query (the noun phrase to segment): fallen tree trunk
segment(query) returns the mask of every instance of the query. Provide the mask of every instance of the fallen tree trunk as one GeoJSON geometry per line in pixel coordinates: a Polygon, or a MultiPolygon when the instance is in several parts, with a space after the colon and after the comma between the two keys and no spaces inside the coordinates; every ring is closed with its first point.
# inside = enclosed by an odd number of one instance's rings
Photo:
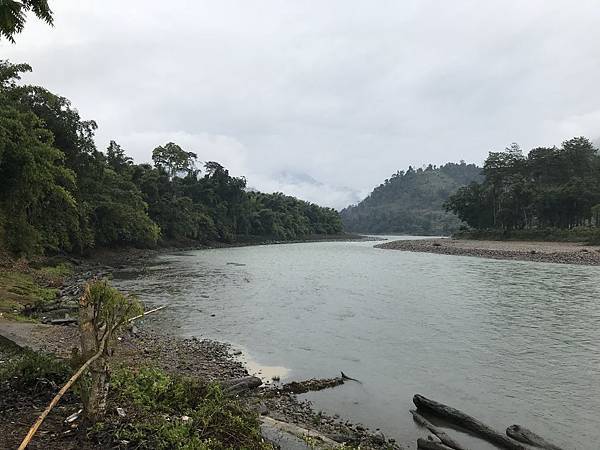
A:
{"type": "Polygon", "coordinates": [[[60,319],[56,319],[50,320],[50,324],[55,325],[67,325],[78,322],[78,319],[76,318],[62,318],[60,319]]]}
{"type": "Polygon", "coordinates": [[[223,383],[224,392],[228,394],[235,395],[242,393],[249,390],[254,389],[262,385],[262,381],[260,378],[253,376],[249,376],[247,377],[239,378],[227,381],[228,382],[223,383]]]}
{"type": "Polygon", "coordinates": [[[284,392],[296,394],[300,394],[305,393],[311,391],[317,391],[338,386],[344,383],[345,379],[341,377],[335,377],[337,378],[323,379],[312,379],[301,381],[293,381],[289,383],[284,384],[280,389],[284,392]]]}
{"type": "Polygon", "coordinates": [[[426,398],[421,395],[417,394],[413,398],[413,402],[418,409],[423,409],[448,420],[472,432],[478,436],[504,448],[511,450],[527,450],[522,444],[498,432],[477,419],[459,410],[435,401],[426,398]]]}
{"type": "Polygon", "coordinates": [[[433,424],[415,410],[410,410],[411,414],[413,415],[413,419],[419,424],[426,428],[436,436],[437,436],[442,443],[454,449],[459,450],[468,450],[463,446],[457,442],[441,429],[433,424]]]}
{"type": "Polygon", "coordinates": [[[454,450],[454,448],[448,446],[443,443],[425,439],[421,438],[417,438],[417,448],[419,449],[430,450],[454,450]]]}
{"type": "Polygon", "coordinates": [[[516,424],[509,426],[506,430],[506,434],[512,438],[518,441],[537,447],[548,450],[562,450],[561,448],[547,441],[542,437],[533,432],[526,428],[516,424]]]}

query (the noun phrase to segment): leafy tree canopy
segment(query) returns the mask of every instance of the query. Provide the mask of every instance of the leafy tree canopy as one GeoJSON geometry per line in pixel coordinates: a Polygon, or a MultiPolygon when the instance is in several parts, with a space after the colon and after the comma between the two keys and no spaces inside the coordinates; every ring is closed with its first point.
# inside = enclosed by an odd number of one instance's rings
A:
{"type": "Polygon", "coordinates": [[[378,187],[365,199],[358,204],[342,210],[340,214],[346,230],[370,233],[400,233],[420,235],[447,235],[458,229],[461,221],[443,209],[443,204],[456,189],[473,181],[481,179],[481,169],[475,165],[462,162],[459,164],[451,163],[438,167],[430,165],[415,170],[411,165],[406,171],[398,171],[378,187]]]}
{"type": "Polygon", "coordinates": [[[0,37],[3,37],[13,43],[15,35],[22,32],[24,28],[26,20],[26,16],[28,12],[32,12],[38,18],[50,25],[53,25],[53,14],[48,4],[47,0],[0,0],[0,37]]]}
{"type": "Polygon", "coordinates": [[[226,168],[214,161],[205,162],[203,174],[196,166],[197,155],[171,142],[155,148],[152,154],[154,165],[135,163],[117,142],[111,141],[105,152],[97,151],[94,140],[96,122],[83,119],[67,99],[38,86],[18,85],[19,74],[32,69],[26,64],[16,65],[0,60],[0,211],[0,246],[20,254],[66,251],[84,252],[94,247],[132,246],[147,247],[163,242],[182,243],[217,241],[231,242],[243,238],[256,237],[284,239],[297,239],[307,235],[339,233],[342,229],[338,212],[283,195],[247,192],[245,178],[231,176],[226,168]]]}
{"type": "Polygon", "coordinates": [[[561,147],[535,147],[525,157],[517,145],[513,144],[502,152],[491,152],[484,164],[484,179],[460,189],[448,199],[446,207],[472,228],[478,230],[500,230],[507,233],[513,230],[548,228],[570,229],[582,226],[600,226],[600,218],[598,214],[600,202],[600,156],[597,149],[586,137],[576,137],[562,143],[561,147]]]}

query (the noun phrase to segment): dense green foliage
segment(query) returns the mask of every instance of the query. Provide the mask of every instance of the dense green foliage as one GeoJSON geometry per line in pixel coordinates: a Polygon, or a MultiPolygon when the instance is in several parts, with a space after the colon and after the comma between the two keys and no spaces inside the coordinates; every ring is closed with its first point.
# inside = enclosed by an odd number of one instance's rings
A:
{"type": "Polygon", "coordinates": [[[216,162],[205,162],[203,174],[197,166],[197,155],[171,143],[155,148],[152,153],[153,165],[135,163],[116,142],[112,141],[104,154],[98,151],[94,142],[95,122],[83,120],[68,100],[37,86],[22,86],[17,84],[21,72],[32,70],[28,65],[14,65],[0,60],[0,215],[0,245],[17,254],[32,254],[50,251],[85,251],[93,247],[127,245],[146,247],[164,241],[179,243],[217,241],[230,242],[249,236],[282,239],[294,239],[313,234],[333,234],[342,231],[341,221],[336,211],[279,194],[266,194],[247,191],[245,178],[230,176],[228,171],[216,162]]]}
{"type": "Polygon", "coordinates": [[[50,354],[39,353],[28,349],[24,350],[17,349],[12,357],[6,362],[0,366],[0,389],[9,389],[12,391],[26,392],[41,395],[45,394],[48,395],[53,391],[48,392],[49,385],[54,388],[65,383],[68,379],[70,375],[71,369],[65,361],[61,360],[50,354]]]}
{"type": "Polygon", "coordinates": [[[3,37],[14,43],[14,35],[20,33],[24,28],[26,18],[26,14],[30,11],[34,13],[38,18],[51,25],[53,24],[53,14],[49,7],[47,0],[0,0],[0,38],[3,37]]]}
{"type": "MultiPolygon", "coordinates": [[[[260,450],[274,448],[262,439],[257,413],[251,410],[240,402],[224,394],[218,384],[207,384],[196,378],[168,374],[158,369],[143,368],[138,370],[124,369],[116,370],[111,376],[108,414],[104,421],[82,431],[87,438],[98,443],[104,448],[115,448],[121,446],[123,441],[129,441],[128,448],[149,449],[225,450],[242,448],[260,450]],[[118,406],[126,411],[125,418],[120,417],[115,410],[118,406]]],[[[47,403],[68,380],[73,370],[67,362],[52,355],[21,349],[7,341],[0,340],[3,355],[8,358],[0,367],[0,404],[14,406],[19,401],[45,407],[47,403]]],[[[62,401],[76,405],[81,394],[79,387],[68,391],[62,401]]]]}
{"type": "Polygon", "coordinates": [[[241,403],[225,395],[218,384],[204,384],[195,378],[170,375],[161,370],[150,368],[143,368],[136,372],[126,369],[118,371],[111,376],[111,395],[110,402],[124,408],[131,419],[126,421],[107,418],[106,422],[96,425],[91,434],[107,446],[112,446],[123,440],[128,441],[131,448],[146,449],[174,449],[207,450],[234,449],[240,448],[261,450],[273,447],[264,442],[261,436],[257,414],[244,407],[241,403]]]}
{"type": "Polygon", "coordinates": [[[483,169],[484,179],[481,183],[475,182],[460,189],[448,199],[446,207],[475,230],[501,231],[505,236],[520,230],[539,230],[545,234],[550,230],[579,230],[584,227],[600,227],[600,156],[596,147],[586,138],[578,137],[564,142],[560,148],[536,147],[525,157],[518,145],[514,144],[503,152],[490,152],[483,169]]]}
{"type": "Polygon", "coordinates": [[[411,166],[406,172],[402,171],[398,172],[374,189],[371,194],[357,205],[351,206],[341,211],[342,220],[345,228],[350,231],[373,233],[397,233],[431,235],[447,235],[458,229],[461,223],[456,217],[444,211],[443,204],[456,189],[481,178],[481,169],[474,165],[461,162],[460,164],[450,163],[437,167],[430,166],[414,170],[411,166]]]}

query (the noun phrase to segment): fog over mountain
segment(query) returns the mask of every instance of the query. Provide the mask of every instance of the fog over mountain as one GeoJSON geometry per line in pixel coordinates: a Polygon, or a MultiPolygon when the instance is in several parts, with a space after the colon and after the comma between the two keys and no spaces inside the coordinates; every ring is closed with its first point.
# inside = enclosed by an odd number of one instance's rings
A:
{"type": "Polygon", "coordinates": [[[57,0],[50,2],[55,14],[54,28],[32,19],[15,44],[0,42],[1,57],[32,64],[34,71],[24,81],[42,84],[72,100],[83,116],[98,121],[97,145],[104,149],[113,138],[139,161],[149,161],[153,147],[172,141],[198,154],[201,161],[218,160],[235,175],[246,175],[249,185],[263,191],[279,190],[311,201],[340,208],[357,202],[397,169],[462,160],[481,164],[489,150],[499,150],[516,141],[526,150],[539,145],[553,145],[576,135],[598,136],[600,117],[600,55],[596,44],[600,38],[600,10],[596,1],[510,0],[436,2],[424,0],[369,2],[352,1],[309,2],[173,1],[169,2],[57,0]]]}

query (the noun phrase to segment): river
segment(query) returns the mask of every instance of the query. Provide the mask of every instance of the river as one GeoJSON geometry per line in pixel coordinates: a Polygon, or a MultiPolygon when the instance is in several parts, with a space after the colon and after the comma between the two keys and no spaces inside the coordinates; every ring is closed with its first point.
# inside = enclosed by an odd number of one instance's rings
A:
{"type": "MultiPolygon", "coordinates": [[[[135,293],[149,305],[169,304],[158,318],[178,334],[231,342],[262,366],[274,366],[285,380],[337,376],[340,370],[362,381],[305,396],[319,409],[383,430],[385,434],[413,447],[417,436],[422,435],[408,414],[416,392],[459,408],[501,430],[516,422],[569,449],[598,449],[600,443],[600,267],[508,261],[374,249],[374,241],[289,244],[180,252],[160,255],[140,274],[116,276],[116,286],[135,293]]],[[[458,438],[478,449],[495,448],[463,435],[458,438]]]]}

